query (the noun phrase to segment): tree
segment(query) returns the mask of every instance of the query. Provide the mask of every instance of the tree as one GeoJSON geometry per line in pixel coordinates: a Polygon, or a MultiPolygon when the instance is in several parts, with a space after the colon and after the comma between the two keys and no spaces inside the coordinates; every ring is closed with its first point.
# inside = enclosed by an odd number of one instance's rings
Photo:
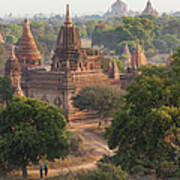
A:
{"type": "Polygon", "coordinates": [[[7,58],[4,47],[1,43],[0,45],[0,74],[3,74],[4,70],[4,65],[7,58]]]}
{"type": "Polygon", "coordinates": [[[3,163],[1,160],[1,167],[14,167],[18,169],[21,168],[25,178],[27,175],[27,167],[30,163],[36,164],[45,156],[49,161],[53,161],[55,159],[64,157],[68,154],[69,148],[69,141],[67,135],[67,128],[66,121],[64,117],[60,112],[58,108],[54,106],[50,106],[46,103],[35,99],[18,97],[14,96],[12,100],[5,109],[1,110],[0,115],[0,154],[3,158],[3,163]]]}
{"type": "Polygon", "coordinates": [[[5,76],[3,77],[4,76],[0,77],[0,94],[4,104],[5,103],[7,104],[9,100],[11,100],[14,93],[14,89],[11,88],[11,80],[9,79],[10,78],[5,76]]]}
{"type": "Polygon", "coordinates": [[[112,149],[119,147],[118,153],[113,157],[113,160],[116,165],[121,165],[123,168],[125,170],[132,174],[142,172],[150,173],[153,169],[158,177],[164,177],[171,173],[178,171],[179,168],[178,165],[180,159],[178,159],[179,143],[179,124],[180,120],[179,118],[180,112],[179,108],[162,107],[158,109],[154,109],[145,117],[142,119],[136,117],[138,116],[131,115],[131,112],[126,111],[115,114],[111,126],[106,133],[108,140],[109,147],[112,149]],[[163,165],[166,163],[167,168],[164,171],[163,165]]]}
{"type": "Polygon", "coordinates": [[[101,163],[102,164],[98,164],[98,169],[90,173],[89,174],[87,177],[88,180],[103,180],[101,179],[106,180],[126,180],[128,178],[128,174],[123,171],[120,166],[117,166],[117,167],[111,164],[101,163]]]}
{"type": "Polygon", "coordinates": [[[112,116],[113,112],[118,111],[122,108],[123,104],[123,102],[122,97],[124,93],[123,92],[120,88],[116,87],[107,86],[99,85],[93,85],[95,86],[91,86],[83,88],[81,91],[79,91],[78,95],[72,98],[73,100],[73,105],[81,110],[86,110],[84,109],[97,111],[97,112],[100,117],[99,125],[101,125],[101,120],[106,117],[112,116]]]}
{"type": "Polygon", "coordinates": [[[129,49],[131,54],[133,53],[136,48],[136,46],[137,42],[135,41],[124,41],[120,42],[118,45],[117,43],[116,49],[116,53],[120,55],[122,55],[123,52],[126,44],[128,44],[129,49]]]}
{"type": "MultiPolygon", "coordinates": [[[[180,131],[179,129],[180,125],[180,99],[179,97],[180,83],[175,81],[175,76],[171,77],[171,70],[164,67],[159,67],[154,66],[150,67],[143,67],[140,69],[141,73],[136,77],[134,82],[131,83],[127,89],[127,94],[125,98],[125,108],[120,112],[115,114],[110,128],[107,129],[106,134],[109,146],[112,149],[118,147],[119,149],[116,155],[111,160],[117,165],[121,165],[122,168],[130,173],[137,173],[142,171],[148,173],[154,171],[157,177],[165,178],[174,174],[178,171],[180,159],[179,157],[180,141],[179,137],[180,131]]],[[[175,57],[179,57],[177,53],[175,57]]]]}
{"type": "Polygon", "coordinates": [[[174,75],[173,78],[179,82],[180,82],[180,47],[175,54],[173,56],[174,62],[173,60],[172,67],[174,75]]]}

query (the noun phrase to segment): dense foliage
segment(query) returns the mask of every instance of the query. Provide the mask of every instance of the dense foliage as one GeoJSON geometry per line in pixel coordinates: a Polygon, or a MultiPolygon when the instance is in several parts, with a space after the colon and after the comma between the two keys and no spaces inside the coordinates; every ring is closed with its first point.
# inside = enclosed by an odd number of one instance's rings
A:
{"type": "Polygon", "coordinates": [[[11,81],[8,77],[4,76],[1,76],[0,79],[0,94],[2,101],[3,105],[5,103],[7,104],[10,99],[11,101],[14,91],[14,90],[15,89],[11,88],[11,81]]]}
{"type": "Polygon", "coordinates": [[[6,170],[19,169],[23,169],[23,176],[27,176],[26,167],[30,164],[37,164],[44,156],[47,160],[52,161],[55,159],[61,158],[67,155],[69,151],[69,143],[67,135],[67,129],[66,122],[64,116],[60,112],[58,108],[54,106],[50,106],[46,103],[35,99],[17,97],[15,96],[8,104],[8,106],[0,110],[0,172],[6,172],[6,170]]]}
{"type": "Polygon", "coordinates": [[[95,85],[93,86],[89,86],[82,89],[76,96],[72,98],[73,100],[73,105],[80,110],[90,110],[97,111],[97,112],[101,118],[102,119],[106,117],[112,116],[113,112],[119,111],[122,108],[123,104],[122,95],[123,97],[123,92],[119,87],[115,87],[99,85],[95,85]]]}
{"type": "Polygon", "coordinates": [[[159,53],[167,53],[171,49],[176,50],[180,45],[180,36],[179,32],[180,26],[180,22],[179,18],[171,17],[163,17],[163,16],[159,18],[151,16],[139,16],[134,18],[130,17],[123,17],[121,25],[117,27],[113,26],[96,26],[95,30],[92,37],[92,44],[94,45],[103,46],[109,49],[114,50],[121,55],[123,51],[121,43],[127,40],[130,47],[131,54],[132,53],[136,39],[140,39],[140,41],[145,50],[145,51],[148,56],[152,56],[159,53]]]}
{"type": "Polygon", "coordinates": [[[150,67],[144,67],[140,69],[141,73],[136,77],[135,81],[130,84],[127,90],[126,101],[125,99],[126,107],[120,112],[115,114],[111,127],[107,129],[106,134],[109,146],[112,149],[119,147],[117,154],[112,159],[113,163],[122,165],[123,169],[131,173],[136,173],[140,172],[151,173],[154,171],[157,177],[166,178],[179,173],[180,157],[180,116],[180,83],[179,79],[180,57],[180,48],[174,56],[174,61],[172,68],[168,69],[164,67],[158,67],[154,66],[150,67]]]}

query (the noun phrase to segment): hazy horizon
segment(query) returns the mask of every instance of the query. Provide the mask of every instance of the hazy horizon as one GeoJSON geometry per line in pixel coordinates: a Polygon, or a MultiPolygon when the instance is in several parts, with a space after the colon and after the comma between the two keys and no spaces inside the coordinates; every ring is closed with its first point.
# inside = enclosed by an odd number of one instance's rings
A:
{"type": "MultiPolygon", "coordinates": [[[[5,0],[1,2],[0,11],[0,15],[1,17],[10,13],[11,13],[15,16],[19,16],[32,15],[39,13],[47,14],[51,14],[51,13],[63,15],[65,12],[65,7],[67,3],[69,3],[71,7],[72,14],[75,15],[101,14],[106,12],[116,0],[92,0],[88,1],[82,0],[31,0],[27,1],[23,0],[5,0]]],[[[180,0],[151,0],[153,6],[157,11],[161,13],[163,12],[180,11],[180,0]]],[[[142,12],[145,7],[147,0],[123,0],[127,5],[129,10],[137,11],[142,12]]]]}

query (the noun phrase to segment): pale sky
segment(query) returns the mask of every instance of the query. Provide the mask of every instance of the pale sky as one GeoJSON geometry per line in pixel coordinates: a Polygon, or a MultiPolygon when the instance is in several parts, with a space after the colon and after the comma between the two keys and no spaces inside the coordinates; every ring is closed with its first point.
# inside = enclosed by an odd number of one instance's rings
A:
{"type": "MultiPolygon", "coordinates": [[[[5,16],[3,15],[8,14],[11,12],[15,15],[23,15],[41,13],[49,14],[52,13],[57,14],[61,14],[61,15],[65,13],[65,7],[68,2],[71,6],[72,11],[73,15],[92,14],[102,13],[107,11],[107,9],[117,0],[0,0],[0,16],[5,16]]],[[[155,8],[160,12],[180,11],[180,0],[151,0],[152,3],[155,8]]],[[[147,2],[147,0],[124,0],[124,1],[128,6],[128,8],[133,10],[134,11],[142,11],[144,8],[147,2]]]]}

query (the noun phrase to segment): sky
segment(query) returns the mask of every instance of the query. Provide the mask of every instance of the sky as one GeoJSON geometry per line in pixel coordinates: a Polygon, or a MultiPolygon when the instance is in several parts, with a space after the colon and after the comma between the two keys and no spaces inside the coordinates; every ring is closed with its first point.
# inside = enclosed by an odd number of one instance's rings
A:
{"type": "MultiPolygon", "coordinates": [[[[16,16],[32,15],[38,13],[50,14],[52,13],[57,14],[61,14],[59,15],[65,14],[65,7],[68,2],[71,6],[73,16],[74,15],[97,14],[106,12],[108,9],[116,0],[0,0],[1,1],[0,8],[0,15],[1,17],[10,13],[11,13],[16,16]]],[[[153,5],[159,12],[163,12],[180,11],[180,0],[151,0],[151,1],[153,5]]],[[[128,9],[130,9],[134,11],[142,11],[144,8],[147,2],[147,0],[122,0],[128,5],[128,9]]]]}

